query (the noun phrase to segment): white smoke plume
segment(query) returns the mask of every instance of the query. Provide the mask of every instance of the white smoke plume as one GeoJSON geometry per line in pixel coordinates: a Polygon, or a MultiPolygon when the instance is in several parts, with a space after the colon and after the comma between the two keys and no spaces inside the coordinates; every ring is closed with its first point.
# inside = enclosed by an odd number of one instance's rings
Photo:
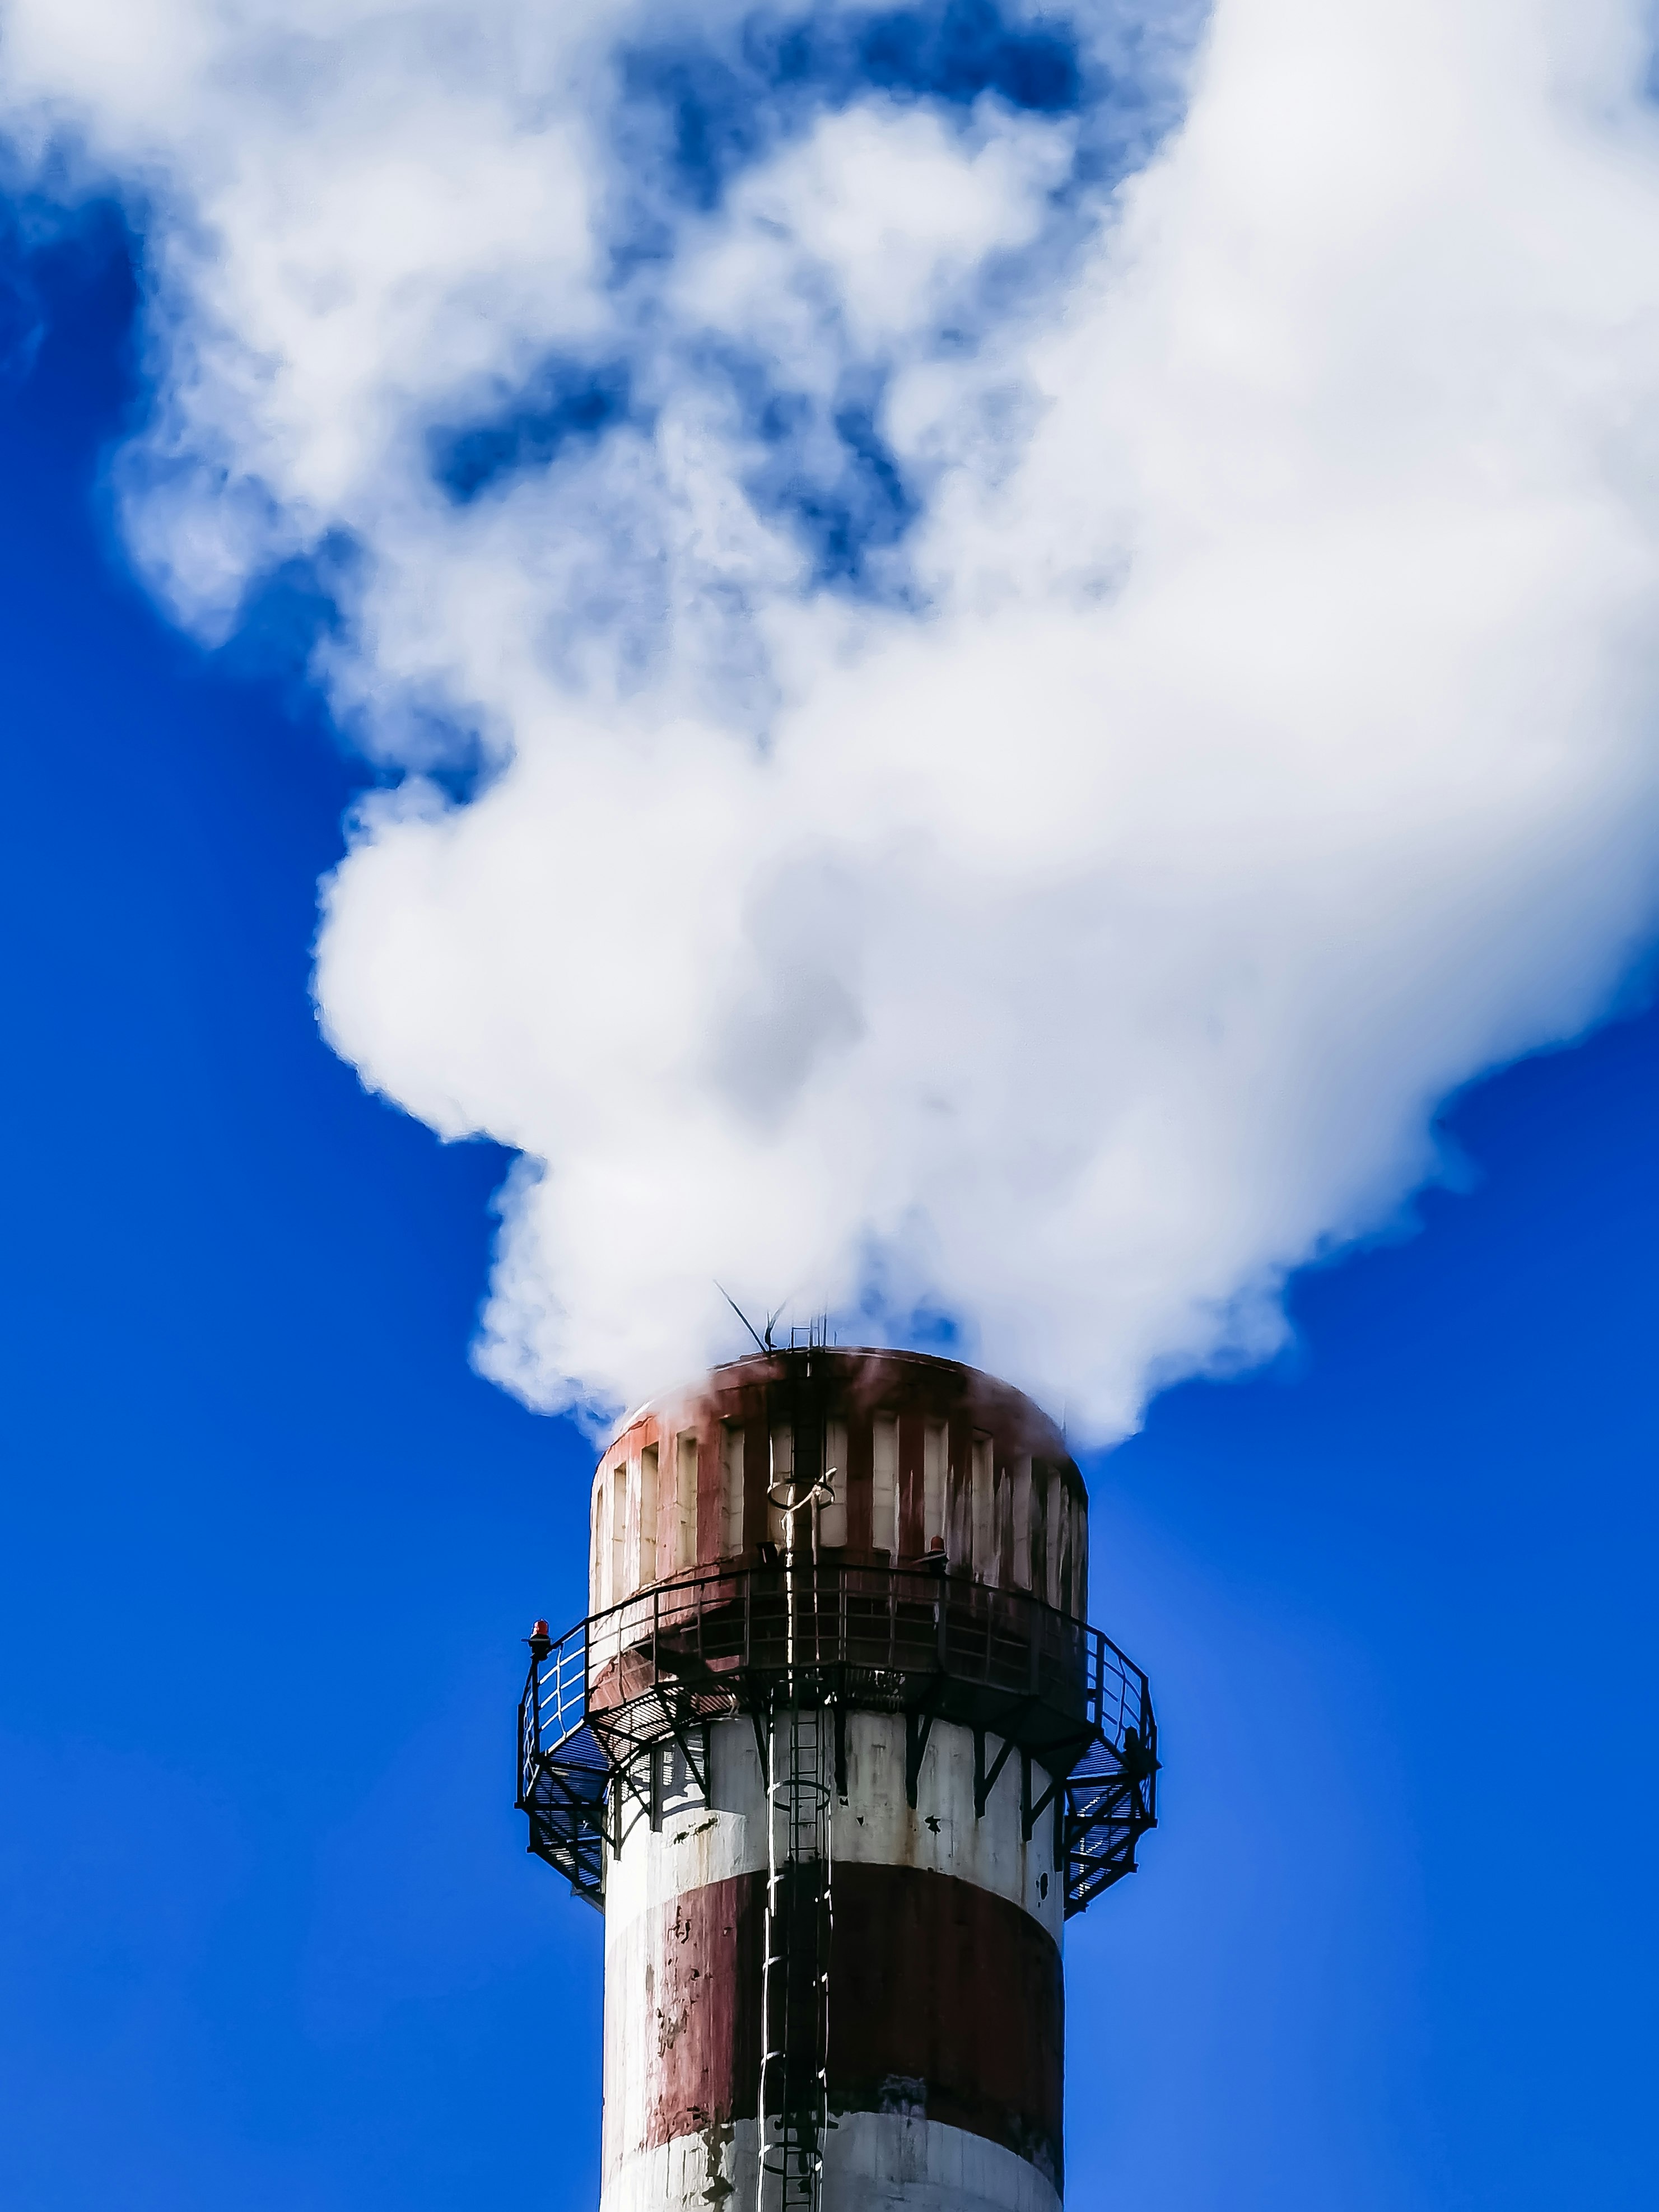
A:
{"type": "Polygon", "coordinates": [[[1659,823],[1659,161],[1644,6],[1601,0],[1218,0],[1211,20],[1085,0],[1063,20],[977,10],[979,72],[939,60],[967,17],[564,0],[9,0],[0,14],[0,119],[35,191],[123,195],[142,246],[153,410],[116,477],[134,556],[182,622],[222,636],[279,574],[303,570],[337,606],[315,663],[342,723],[385,772],[324,895],[316,989],[327,1036],[374,1085],[449,1138],[482,1131],[516,1150],[477,1358],[536,1406],[612,1407],[731,1346],[714,1278],[759,1308],[792,1293],[867,1337],[954,1322],[968,1352],[1057,1401],[1093,1437],[1123,1433],[1159,1382],[1270,1352],[1287,1271],[1387,1219],[1435,1165],[1432,1115],[1457,1085],[1595,1019],[1653,927],[1659,823]]]}

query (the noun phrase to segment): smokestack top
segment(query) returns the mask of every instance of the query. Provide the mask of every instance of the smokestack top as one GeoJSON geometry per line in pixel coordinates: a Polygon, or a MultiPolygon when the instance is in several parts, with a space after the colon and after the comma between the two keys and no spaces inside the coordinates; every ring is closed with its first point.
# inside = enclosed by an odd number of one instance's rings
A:
{"type": "Polygon", "coordinates": [[[1073,1618],[1087,1609],[1087,1492],[1057,1425],[1024,1393],[957,1360],[915,1352],[813,1344],[749,1354],[638,1407],[617,1430],[595,1471],[591,1519],[591,1609],[598,1613],[647,1586],[731,1565],[767,1565],[795,1543],[810,1540],[815,1556],[845,1568],[927,1570],[1030,1593],[1073,1618]]]}
{"type": "Polygon", "coordinates": [[[1063,1431],[1037,1403],[1015,1387],[962,1361],[914,1350],[814,1345],[749,1353],[712,1367],[699,1379],[654,1395],[625,1416],[612,1431],[606,1455],[631,1431],[647,1419],[678,1419],[697,1403],[747,1389],[813,1382],[867,1408],[879,1399],[891,1402],[895,1411],[976,1413],[1008,1437],[1010,1446],[1068,1462],[1070,1457],[1063,1431]]]}

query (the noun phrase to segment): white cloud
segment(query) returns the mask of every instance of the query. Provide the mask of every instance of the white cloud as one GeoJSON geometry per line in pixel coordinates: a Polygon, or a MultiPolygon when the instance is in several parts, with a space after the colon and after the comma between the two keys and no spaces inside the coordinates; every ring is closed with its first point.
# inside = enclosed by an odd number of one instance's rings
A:
{"type": "Polygon", "coordinates": [[[617,46],[665,18],[577,12],[532,41],[507,8],[269,11],[160,5],[143,70],[95,70],[38,0],[8,14],[13,112],[77,119],[88,155],[147,189],[162,386],[155,431],[128,465],[134,543],[188,618],[220,623],[263,565],[338,532],[360,550],[348,630],[325,672],[366,744],[419,770],[440,716],[477,731],[500,772],[465,805],[412,781],[368,805],[326,898],[318,986],[330,1036],[374,1085],[451,1136],[482,1130],[517,1148],[481,1359],[538,1404],[630,1398],[726,1341],[714,1277],[746,1299],[953,1311],[981,1356],[1114,1434],[1161,1378],[1270,1349],[1286,1270],[1384,1218],[1432,1165],[1429,1117],[1460,1082],[1595,1018],[1654,916],[1659,356],[1659,145],[1640,92],[1640,9],[1540,0],[1221,0],[1182,131],[1085,227],[1066,192],[1079,127],[982,102],[963,117],[873,95],[780,141],[708,213],[656,196],[654,257],[617,276],[614,226],[651,180],[616,151],[617,46]],[[913,585],[886,605],[825,592],[788,514],[755,491],[774,454],[745,377],[800,410],[794,466],[829,469],[848,389],[861,392],[927,501],[909,542],[876,572],[913,585]],[[627,363],[629,420],[455,501],[433,480],[431,437],[531,386],[547,358],[627,363]]]}
{"type": "Polygon", "coordinates": [[[725,206],[684,254],[673,293],[682,315],[751,343],[757,341],[801,383],[815,386],[851,356],[866,359],[902,356],[954,318],[977,325],[972,283],[990,258],[1030,246],[1043,228],[1044,198],[1066,181],[1074,132],[1054,123],[1023,120],[984,101],[966,136],[932,112],[887,99],[872,99],[826,118],[799,144],[738,181],[725,206]]]}

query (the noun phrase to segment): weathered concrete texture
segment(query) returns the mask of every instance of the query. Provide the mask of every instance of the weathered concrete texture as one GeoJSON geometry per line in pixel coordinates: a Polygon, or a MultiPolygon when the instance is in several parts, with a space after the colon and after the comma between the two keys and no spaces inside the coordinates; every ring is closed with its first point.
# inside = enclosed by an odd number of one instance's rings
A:
{"type": "MultiPolygon", "coordinates": [[[[848,1803],[834,1808],[834,1939],[830,1961],[831,2097],[844,2116],[927,2121],[981,2142],[1060,2183],[1062,2127],[1063,1993],[1060,1945],[1064,1907],[1046,1820],[1028,1844],[1022,1836],[1018,1759],[1009,1760],[979,1820],[973,1814],[973,1736],[945,1723],[933,1728],[912,1809],[904,1794],[905,1731],[901,1716],[857,1712],[848,1720],[848,1803]]],[[[668,2145],[728,2130],[753,2116],[757,2097],[766,1831],[759,1754],[750,1723],[730,1720],[709,1731],[711,1803],[671,1817],[657,1832],[640,1818],[607,1869],[604,2172],[611,2177],[668,2145]]],[[[836,2131],[829,2165],[838,2167],[852,2136],[836,2131]]]]}
{"type": "Polygon", "coordinates": [[[634,1917],[614,1946],[607,1946],[603,2170],[608,2178],[641,2152],[712,2127],[722,2128],[755,2112],[758,2091],[764,1891],[763,1875],[752,1873],[710,1884],[634,1917]]]}
{"type": "Polygon", "coordinates": [[[954,1575],[991,1586],[1030,1591],[1079,1619],[1086,1613],[1088,1496],[1060,1429],[1024,1394],[957,1362],[913,1352],[832,1348],[743,1359],[716,1370],[699,1384],[638,1409],[613,1438],[595,1475],[590,1512],[591,1609],[597,1613],[653,1583],[730,1559],[755,1563],[758,1544],[784,1540],[771,1486],[781,1476],[810,1484],[833,1469],[833,1501],[819,1536],[827,1559],[846,1565],[915,1563],[941,1546],[954,1575]]]}
{"type": "MultiPolygon", "coordinates": [[[[830,2100],[838,2116],[864,2112],[943,2122],[1025,2159],[1056,2186],[1060,2183],[1064,2002],[1060,1953],[1043,1929],[1007,1901],[954,1878],[902,1868],[847,1866],[837,1871],[830,1963],[830,2100]]],[[[604,2166],[607,2175],[645,2150],[753,2113],[758,2081],[763,1878],[750,1874],[707,1886],[635,1917],[608,1960],[604,2166]]]]}
{"type": "Polygon", "coordinates": [[[845,2118],[830,2136],[823,2212],[1059,2212],[1060,2197],[1034,2166],[1000,2146],[938,2121],[909,2119],[895,2115],[860,2113],[845,2118]]]}
{"type": "Polygon", "coordinates": [[[1044,1929],[1006,1901],[968,1882],[908,1869],[850,1866],[837,1869],[831,1962],[829,2081],[831,2111],[895,2112],[948,2124],[1028,2159],[1056,2188],[1061,2185],[1064,2021],[1060,1951],[1044,1929]]]}
{"type": "MultiPolygon", "coordinates": [[[[895,2114],[858,2113],[842,2118],[829,2136],[823,2202],[823,2212],[1060,2212],[1060,2197],[1042,2174],[1023,2158],[951,2126],[895,2114]]],[[[606,2182],[599,2212],[749,2212],[755,2203],[756,2125],[748,2118],[729,2128],[713,2127],[666,2142],[630,2159],[606,2182]]]]}
{"type": "MultiPolygon", "coordinates": [[[[849,1716],[847,1735],[848,1802],[835,1810],[833,1850],[836,1865],[902,1866],[954,1876],[1022,1908],[1060,1945],[1064,1921],[1063,1880],[1054,1871],[1053,1814],[1045,1812],[1029,1842],[1023,1836],[1018,1754],[1010,1757],[988,1797],[983,1816],[975,1818],[974,1797],[975,1746],[971,1730],[943,1723],[934,1725],[919,1773],[916,1807],[909,1807],[905,1792],[906,1727],[901,1716],[863,1712],[849,1716]]],[[[1033,1765],[1033,1794],[1039,1797],[1049,1784],[1048,1773],[1033,1765]]],[[[987,1736],[988,1767],[1001,1748],[1000,1739],[987,1736]]]]}
{"type": "MultiPolygon", "coordinates": [[[[979,1820],[974,1814],[974,1741],[970,1731],[943,1723],[934,1725],[921,1770],[915,1808],[905,1796],[905,1724],[900,1715],[854,1712],[847,1728],[848,1802],[834,1808],[832,1850],[835,1865],[905,1865],[957,1877],[1018,1905],[1060,1944],[1064,1917],[1063,1886],[1053,1866],[1053,1813],[1044,1813],[1029,1842],[1022,1836],[1019,1758],[1007,1760],[979,1820]]],[[[721,1722],[709,1731],[711,1803],[671,1817],[654,1832],[640,1819],[627,1835],[621,1859],[607,1860],[605,1909],[608,1954],[633,1919],[690,1889],[765,1868],[766,1836],[760,1760],[751,1723],[739,1719],[721,1722]]],[[[1041,1796],[1050,1778],[1034,1765],[1033,1793],[1041,1796]]],[[[992,1735],[985,1745],[988,1765],[1001,1747],[992,1735]]]]}

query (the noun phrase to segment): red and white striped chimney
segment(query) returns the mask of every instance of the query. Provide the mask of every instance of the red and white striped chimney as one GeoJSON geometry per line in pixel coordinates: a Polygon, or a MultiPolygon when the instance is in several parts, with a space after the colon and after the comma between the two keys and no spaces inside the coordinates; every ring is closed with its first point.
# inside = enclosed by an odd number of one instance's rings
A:
{"type": "Polygon", "coordinates": [[[731,2212],[862,2212],[889,2206],[973,2212],[1056,2212],[1063,2186],[1063,1921],[1132,1866],[1137,1837],[1153,1823],[1154,1729],[1145,1676],[1086,1622],[1088,1498],[1060,1432],[1024,1396],[953,1361],[816,1346],[740,1361],[630,1417],[603,1456],[592,1489],[590,1618],[556,1646],[542,1638],[521,1711],[521,1795],[537,1849],[605,1914],[604,2212],[717,2207],[731,2212]]]}

